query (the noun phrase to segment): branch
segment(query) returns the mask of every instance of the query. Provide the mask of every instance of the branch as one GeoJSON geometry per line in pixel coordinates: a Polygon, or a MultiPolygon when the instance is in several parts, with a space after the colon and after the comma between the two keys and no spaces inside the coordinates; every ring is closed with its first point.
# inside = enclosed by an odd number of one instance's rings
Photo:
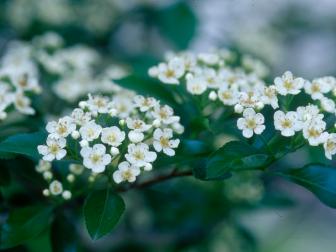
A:
{"type": "Polygon", "coordinates": [[[173,170],[170,174],[166,174],[162,175],[156,177],[143,182],[138,184],[134,184],[126,188],[125,187],[121,188],[117,188],[116,192],[125,192],[129,190],[137,188],[138,189],[140,189],[151,186],[158,183],[172,179],[179,177],[193,176],[191,175],[193,175],[192,171],[175,172],[177,171],[175,170],[173,170]]]}

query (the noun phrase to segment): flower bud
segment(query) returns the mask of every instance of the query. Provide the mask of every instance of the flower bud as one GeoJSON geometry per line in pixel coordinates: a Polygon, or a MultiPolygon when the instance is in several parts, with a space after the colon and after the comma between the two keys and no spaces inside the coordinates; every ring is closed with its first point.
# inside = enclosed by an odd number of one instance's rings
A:
{"type": "Polygon", "coordinates": [[[118,111],[116,109],[112,108],[111,110],[110,108],[109,115],[113,117],[116,116],[118,111]]]}
{"type": "Polygon", "coordinates": [[[213,101],[217,99],[217,95],[215,91],[211,91],[209,94],[209,99],[213,101]]]}
{"type": "Polygon", "coordinates": [[[50,196],[50,191],[48,189],[44,189],[42,193],[43,193],[43,195],[47,197],[50,196]]]}
{"type": "Polygon", "coordinates": [[[146,163],[145,167],[144,165],[144,170],[147,171],[153,170],[152,169],[152,164],[150,163],[146,163]]]}
{"type": "Polygon", "coordinates": [[[80,133],[76,130],[72,132],[71,135],[73,139],[78,139],[80,137],[80,133]]]}
{"type": "Polygon", "coordinates": [[[66,179],[68,179],[66,180],[70,183],[73,183],[75,179],[75,176],[73,174],[69,174],[66,179]]]}
{"type": "Polygon", "coordinates": [[[237,113],[241,114],[243,112],[244,108],[241,104],[236,104],[234,107],[234,111],[237,113]]]}
{"type": "Polygon", "coordinates": [[[125,124],[125,120],[123,119],[122,118],[119,122],[120,127],[121,126],[124,126],[125,124]]]}
{"type": "Polygon", "coordinates": [[[144,138],[144,134],[141,132],[137,132],[133,130],[134,131],[130,131],[128,135],[129,140],[134,143],[138,143],[142,141],[144,138]]]}
{"type": "Polygon", "coordinates": [[[81,140],[80,142],[80,146],[83,147],[87,147],[89,144],[87,140],[81,140]]]}
{"type": "Polygon", "coordinates": [[[86,101],[83,101],[79,102],[79,107],[83,109],[86,108],[87,104],[87,102],[86,101]]]}
{"type": "Polygon", "coordinates": [[[72,195],[70,191],[67,190],[62,193],[62,197],[66,200],[67,200],[71,199],[72,195]]]}
{"type": "Polygon", "coordinates": [[[256,103],[256,109],[259,110],[263,109],[264,107],[264,103],[260,101],[256,103]]]}
{"type": "Polygon", "coordinates": [[[153,126],[157,128],[161,126],[161,121],[159,119],[155,119],[153,122],[153,126]]]}
{"type": "Polygon", "coordinates": [[[53,178],[53,174],[49,171],[45,171],[44,173],[43,171],[43,176],[45,180],[51,180],[53,178]]]}
{"type": "Polygon", "coordinates": [[[112,156],[115,156],[119,154],[120,153],[118,148],[114,147],[111,147],[111,148],[110,152],[112,156]]]}

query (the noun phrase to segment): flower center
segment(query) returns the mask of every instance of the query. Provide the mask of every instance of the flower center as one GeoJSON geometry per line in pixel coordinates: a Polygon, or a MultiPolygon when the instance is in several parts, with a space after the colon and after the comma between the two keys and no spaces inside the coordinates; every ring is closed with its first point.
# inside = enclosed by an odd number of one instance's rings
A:
{"type": "Polygon", "coordinates": [[[139,151],[135,151],[133,155],[136,160],[143,160],[144,159],[144,155],[143,152],[139,151]]]}
{"type": "Polygon", "coordinates": [[[166,77],[169,78],[173,78],[175,75],[175,71],[170,69],[168,69],[165,73],[166,77]]]}
{"type": "Polygon", "coordinates": [[[165,137],[161,137],[160,139],[160,143],[162,147],[166,148],[169,147],[169,139],[165,137]]]}
{"type": "Polygon", "coordinates": [[[293,87],[293,83],[290,81],[286,80],[284,83],[284,87],[288,90],[291,90],[293,87]]]}
{"type": "Polygon", "coordinates": [[[59,146],[56,144],[52,144],[50,147],[50,152],[53,154],[57,154],[57,153],[59,150],[59,146]]]}
{"type": "Polygon", "coordinates": [[[127,170],[122,173],[122,178],[125,180],[130,180],[132,177],[132,172],[129,170],[127,170]]]}
{"type": "Polygon", "coordinates": [[[254,119],[247,119],[246,124],[248,128],[253,129],[256,127],[256,123],[254,119]]]}
{"type": "Polygon", "coordinates": [[[283,128],[291,128],[292,126],[292,122],[288,119],[284,119],[281,124],[283,128]]]}
{"type": "Polygon", "coordinates": [[[97,154],[93,154],[91,157],[91,161],[95,164],[98,164],[96,163],[100,162],[101,158],[101,156],[97,154]]]}

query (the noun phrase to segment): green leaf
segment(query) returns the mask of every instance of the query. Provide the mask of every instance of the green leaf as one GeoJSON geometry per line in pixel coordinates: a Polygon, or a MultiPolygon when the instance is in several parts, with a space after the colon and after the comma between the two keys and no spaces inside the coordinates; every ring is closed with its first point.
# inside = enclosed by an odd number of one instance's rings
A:
{"type": "Polygon", "coordinates": [[[237,141],[233,141],[226,144],[211,155],[208,161],[204,171],[204,179],[209,180],[217,179],[226,178],[229,173],[234,171],[245,170],[250,170],[263,168],[270,160],[270,157],[266,154],[261,152],[257,149],[243,142],[237,141]]]}
{"type": "Polygon", "coordinates": [[[149,78],[142,77],[134,75],[130,75],[130,76],[117,80],[113,80],[113,82],[125,88],[133,90],[142,95],[149,95],[159,99],[166,102],[174,107],[178,106],[172,93],[165,85],[153,79],[149,78]]]}
{"type": "Polygon", "coordinates": [[[12,154],[21,154],[29,157],[35,160],[39,159],[41,157],[40,156],[37,150],[37,146],[44,143],[46,140],[46,133],[41,131],[42,132],[38,132],[27,134],[19,134],[8,137],[8,138],[0,143],[0,158],[4,158],[16,157],[12,154]]]}
{"type": "Polygon", "coordinates": [[[74,226],[76,222],[74,221],[77,221],[70,218],[69,219],[65,218],[62,214],[58,214],[54,220],[51,227],[50,237],[52,249],[53,252],[76,251],[78,251],[77,244],[78,241],[76,235],[77,237],[77,232],[74,226]]]}
{"type": "Polygon", "coordinates": [[[9,215],[7,220],[1,229],[0,248],[5,249],[13,247],[21,244],[31,239],[36,237],[44,231],[48,226],[52,211],[51,212],[52,208],[47,208],[39,206],[30,206],[32,207],[27,207],[13,210],[9,215]]]}
{"type": "Polygon", "coordinates": [[[11,180],[11,176],[7,166],[2,165],[2,167],[0,167],[0,187],[4,186],[8,186],[9,185],[11,180]]]}
{"type": "Polygon", "coordinates": [[[125,205],[122,199],[119,195],[113,193],[107,189],[105,190],[95,191],[88,196],[85,202],[84,207],[84,213],[85,221],[88,232],[93,240],[96,240],[109,233],[116,225],[125,209],[125,205]]]}
{"type": "Polygon", "coordinates": [[[278,172],[277,174],[295,183],[304,187],[310,191],[317,196],[320,200],[322,202],[328,206],[336,209],[336,169],[333,167],[327,166],[320,164],[311,164],[301,168],[295,169],[291,169],[284,171],[278,172]]]}
{"type": "Polygon", "coordinates": [[[156,21],[160,32],[176,46],[176,49],[182,50],[187,48],[196,31],[197,23],[197,19],[190,7],[187,3],[180,2],[176,4],[164,9],[157,14],[156,21]]]}

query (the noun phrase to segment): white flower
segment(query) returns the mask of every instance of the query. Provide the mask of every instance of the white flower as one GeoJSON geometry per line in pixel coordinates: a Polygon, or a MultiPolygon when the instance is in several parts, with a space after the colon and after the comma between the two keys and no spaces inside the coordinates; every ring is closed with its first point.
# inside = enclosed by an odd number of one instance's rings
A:
{"type": "Polygon", "coordinates": [[[274,85],[270,85],[272,86],[264,87],[263,92],[261,97],[261,101],[265,104],[267,104],[271,105],[273,109],[277,109],[279,107],[278,102],[277,93],[276,89],[274,85]]]}
{"type": "Polygon", "coordinates": [[[198,56],[199,59],[205,63],[210,65],[214,65],[218,63],[220,58],[219,59],[219,55],[215,53],[199,53],[198,56]]]}
{"type": "Polygon", "coordinates": [[[19,92],[15,94],[14,103],[16,109],[20,112],[24,114],[31,115],[35,114],[35,110],[31,107],[31,100],[22,93],[20,92],[19,92]]]}
{"type": "Polygon", "coordinates": [[[168,62],[168,64],[164,63],[160,63],[158,67],[158,77],[163,83],[172,84],[179,84],[179,78],[182,77],[185,71],[184,61],[181,58],[175,57],[168,62]]]}
{"type": "Polygon", "coordinates": [[[282,76],[283,77],[276,77],[274,81],[276,89],[279,94],[284,95],[290,94],[295,95],[299,93],[300,93],[302,87],[303,87],[305,80],[302,78],[294,78],[293,75],[290,71],[286,71],[282,76]]]}
{"type": "Polygon", "coordinates": [[[204,78],[200,77],[189,77],[191,78],[187,78],[187,84],[186,82],[187,91],[192,94],[196,95],[200,95],[205,92],[207,88],[207,84],[204,78]]]}
{"type": "Polygon", "coordinates": [[[17,89],[18,90],[22,92],[28,91],[32,91],[36,93],[40,93],[41,89],[36,78],[30,74],[30,75],[26,73],[19,73],[21,74],[16,74],[11,76],[11,80],[14,85],[17,89]]]}
{"type": "Polygon", "coordinates": [[[254,133],[256,134],[260,134],[265,130],[264,121],[264,116],[260,113],[256,113],[252,108],[248,108],[244,110],[243,114],[243,118],[239,118],[237,122],[237,127],[244,132],[242,132],[244,137],[248,138],[252,137],[254,133]]]}
{"type": "Polygon", "coordinates": [[[70,172],[74,174],[79,175],[83,173],[84,169],[84,167],[82,165],[78,164],[70,164],[69,167],[70,172]]]}
{"type": "Polygon", "coordinates": [[[138,167],[142,167],[146,165],[148,163],[155,161],[155,160],[157,156],[155,152],[153,152],[149,151],[149,147],[148,145],[143,143],[138,143],[140,144],[130,144],[128,147],[128,152],[125,156],[128,162],[138,167]]]}
{"type": "Polygon", "coordinates": [[[320,101],[321,102],[321,106],[324,111],[331,113],[335,113],[335,102],[331,99],[324,97],[322,97],[320,101]]]}
{"type": "Polygon", "coordinates": [[[117,110],[118,116],[118,117],[123,118],[125,118],[129,116],[134,107],[134,103],[133,102],[130,98],[125,96],[118,95],[114,97],[112,103],[112,107],[117,110]]]}
{"type": "Polygon", "coordinates": [[[87,140],[89,142],[94,140],[97,139],[102,131],[102,127],[94,122],[95,121],[91,121],[81,127],[79,130],[80,133],[83,139],[83,140],[87,140]]]}
{"type": "Polygon", "coordinates": [[[39,160],[39,162],[37,166],[35,168],[37,172],[42,173],[51,169],[51,163],[47,161],[43,160],[39,160]]]}
{"type": "Polygon", "coordinates": [[[167,128],[162,131],[162,130],[158,128],[158,129],[155,130],[153,136],[154,139],[153,146],[156,151],[159,152],[163,151],[166,155],[170,156],[174,156],[175,155],[175,151],[174,148],[177,148],[180,142],[180,140],[178,139],[174,139],[176,140],[170,139],[173,137],[173,133],[172,129],[167,128]]]}
{"type": "Polygon", "coordinates": [[[113,174],[113,178],[115,182],[119,184],[120,183],[124,181],[126,181],[131,182],[129,183],[135,182],[136,178],[140,173],[140,168],[133,165],[132,165],[126,161],[122,162],[118,165],[118,170],[116,170],[113,174]]]}
{"type": "Polygon", "coordinates": [[[67,190],[62,193],[62,197],[66,200],[67,200],[71,199],[72,195],[70,191],[67,190]]]}
{"type": "Polygon", "coordinates": [[[97,95],[95,96],[88,95],[89,98],[87,102],[87,106],[90,111],[94,113],[108,113],[111,106],[111,104],[108,97],[100,96],[97,95]]]}
{"type": "Polygon", "coordinates": [[[63,188],[62,183],[57,180],[55,180],[51,182],[49,186],[49,190],[51,194],[56,196],[61,194],[63,192],[63,188]]]}
{"type": "Polygon", "coordinates": [[[155,99],[151,97],[146,98],[142,96],[138,95],[134,97],[134,101],[137,108],[138,107],[141,112],[145,112],[149,110],[158,104],[158,101],[155,99]]]}
{"type": "Polygon", "coordinates": [[[76,129],[76,126],[71,117],[67,116],[64,117],[58,120],[58,122],[54,121],[48,123],[46,127],[46,129],[50,134],[51,136],[56,137],[61,137],[65,138],[70,134],[76,129]]]}
{"type": "Polygon", "coordinates": [[[296,112],[289,112],[285,113],[282,111],[276,111],[274,114],[274,123],[275,129],[280,130],[282,135],[287,137],[292,136],[294,135],[296,131],[300,131],[302,128],[302,123],[298,120],[298,116],[296,112]]]}
{"type": "Polygon", "coordinates": [[[165,124],[171,124],[179,121],[179,117],[174,115],[173,109],[167,105],[161,106],[160,107],[159,105],[154,107],[154,112],[153,110],[152,114],[155,119],[158,119],[165,124]]]}
{"type": "Polygon", "coordinates": [[[324,81],[320,79],[316,79],[311,82],[307,81],[306,81],[304,86],[305,92],[311,96],[313,100],[321,99],[324,95],[322,94],[328,93],[331,89],[331,87],[324,81]]]}
{"type": "Polygon", "coordinates": [[[232,88],[227,88],[223,87],[218,90],[218,98],[222,101],[224,105],[228,105],[230,106],[235,105],[238,101],[239,96],[237,91],[236,90],[232,88]]]}
{"type": "Polygon", "coordinates": [[[106,154],[106,147],[102,144],[95,144],[92,148],[90,147],[85,147],[81,149],[80,153],[83,158],[83,162],[84,166],[92,170],[93,172],[98,173],[104,172],[106,165],[108,165],[111,161],[111,156],[108,154],[106,154]]]}
{"type": "Polygon", "coordinates": [[[101,138],[102,142],[115,147],[119,146],[123,141],[125,138],[125,132],[121,131],[118,127],[114,126],[111,127],[102,129],[102,134],[101,138]]]}
{"type": "Polygon", "coordinates": [[[249,91],[247,92],[241,92],[239,98],[239,102],[242,106],[247,107],[253,108],[257,107],[258,104],[260,104],[260,96],[259,92],[255,91],[249,91]]]}
{"type": "Polygon", "coordinates": [[[314,118],[318,118],[322,119],[323,118],[323,114],[319,114],[320,112],[317,106],[315,105],[310,105],[306,106],[301,106],[297,108],[297,111],[298,119],[305,124],[309,124],[314,118]]]}
{"type": "Polygon", "coordinates": [[[91,115],[89,112],[85,112],[81,109],[79,108],[75,108],[77,109],[74,109],[71,115],[71,116],[76,124],[79,125],[83,125],[87,123],[92,120],[91,115]]]}
{"type": "Polygon", "coordinates": [[[328,136],[328,132],[324,132],[326,125],[327,124],[323,121],[318,121],[320,122],[313,121],[308,125],[303,127],[303,134],[304,138],[308,140],[309,144],[312,146],[317,146],[320,144],[325,142],[328,136]]]}
{"type": "Polygon", "coordinates": [[[144,138],[144,134],[141,132],[135,131],[133,130],[129,132],[128,135],[129,140],[133,143],[137,143],[141,142],[144,138]]]}
{"type": "Polygon", "coordinates": [[[38,147],[38,151],[42,156],[43,154],[43,160],[47,161],[51,161],[55,159],[59,160],[63,158],[66,154],[66,150],[64,149],[63,149],[66,145],[66,141],[64,138],[60,138],[48,137],[46,143],[48,145],[39,145],[38,147]]]}
{"type": "Polygon", "coordinates": [[[152,126],[139,119],[126,118],[126,124],[128,128],[137,132],[144,132],[149,130],[152,126]]]}
{"type": "Polygon", "coordinates": [[[221,83],[221,79],[219,77],[217,73],[214,69],[210,68],[205,68],[204,70],[203,68],[202,75],[203,76],[205,83],[206,83],[208,88],[217,88],[219,87],[221,83]]]}
{"type": "Polygon", "coordinates": [[[329,159],[331,160],[332,159],[332,155],[335,155],[336,153],[336,134],[334,133],[330,133],[332,134],[329,134],[326,140],[323,145],[325,152],[325,156],[329,159]]]}

